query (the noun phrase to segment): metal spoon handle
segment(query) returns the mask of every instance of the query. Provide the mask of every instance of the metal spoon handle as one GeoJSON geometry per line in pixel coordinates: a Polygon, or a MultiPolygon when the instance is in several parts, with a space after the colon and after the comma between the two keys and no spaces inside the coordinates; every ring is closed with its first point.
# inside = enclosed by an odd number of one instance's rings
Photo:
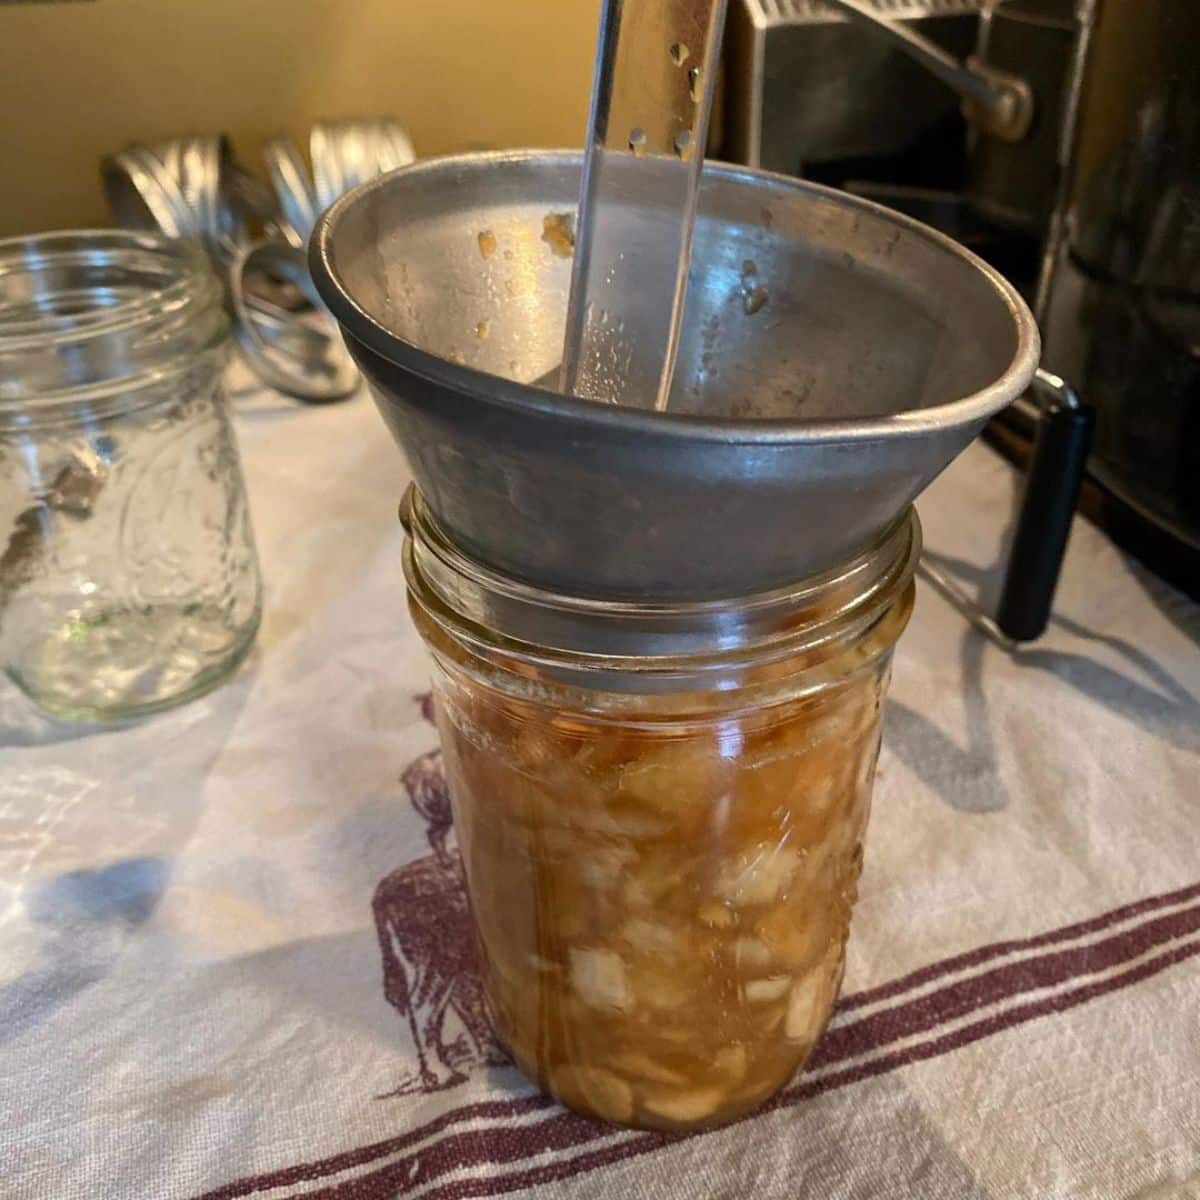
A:
{"type": "Polygon", "coordinates": [[[564,392],[634,407],[665,409],[678,348],[699,185],[727,0],[604,0],[582,181],[560,387],[564,392]],[[653,194],[653,221],[631,220],[632,201],[653,194]],[[645,161],[637,171],[615,169],[627,155],[645,161]]]}

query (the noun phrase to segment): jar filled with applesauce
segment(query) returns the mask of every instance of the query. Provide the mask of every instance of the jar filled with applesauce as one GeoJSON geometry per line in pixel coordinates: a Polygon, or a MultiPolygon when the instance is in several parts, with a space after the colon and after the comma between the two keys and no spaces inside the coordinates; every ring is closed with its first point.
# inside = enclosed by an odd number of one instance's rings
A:
{"type": "Polygon", "coordinates": [[[784,1086],[820,1039],[838,993],[859,874],[892,650],[910,615],[921,530],[911,509],[861,555],[826,573],[768,593],[717,601],[596,600],[551,593],[497,573],[459,550],[438,527],[414,490],[403,506],[410,610],[434,658],[437,719],[476,930],[484,991],[496,1032],[522,1070],[571,1109],[618,1124],[676,1130],[719,1124],[749,1112],[784,1086]]]}

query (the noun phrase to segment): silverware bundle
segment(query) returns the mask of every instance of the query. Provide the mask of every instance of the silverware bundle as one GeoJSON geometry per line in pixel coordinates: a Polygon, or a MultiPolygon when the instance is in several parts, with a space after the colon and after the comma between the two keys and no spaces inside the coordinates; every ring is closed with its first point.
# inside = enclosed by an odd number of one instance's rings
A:
{"type": "Polygon", "coordinates": [[[359,375],[309,276],[304,247],[320,213],[349,189],[373,177],[412,162],[416,156],[409,138],[395,122],[385,118],[355,118],[314,125],[309,137],[310,170],[292,139],[281,137],[270,140],[263,153],[271,186],[262,183],[238,162],[224,134],[183,137],[149,145],[135,144],[105,158],[101,164],[102,181],[114,222],[123,227],[156,229],[171,237],[195,239],[203,244],[227,287],[227,300],[241,351],[252,369],[266,384],[306,402],[320,403],[343,399],[355,390],[359,375]]]}

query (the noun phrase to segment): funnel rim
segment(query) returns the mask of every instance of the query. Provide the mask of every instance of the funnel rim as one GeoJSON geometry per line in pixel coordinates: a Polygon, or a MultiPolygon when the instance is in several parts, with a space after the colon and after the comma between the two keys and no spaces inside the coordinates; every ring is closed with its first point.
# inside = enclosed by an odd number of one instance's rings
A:
{"type": "Polygon", "coordinates": [[[356,303],[337,270],[331,245],[335,229],[343,214],[400,175],[432,173],[489,164],[518,164],[535,161],[569,165],[582,162],[582,151],[521,149],[465,153],[427,158],[371,179],[341,196],[319,219],[309,243],[309,268],[323,300],[351,338],[388,363],[489,406],[554,419],[568,419],[602,429],[619,429],[664,438],[680,434],[696,440],[741,444],[850,443],[921,436],[986,420],[1022,394],[1031,380],[1040,359],[1040,334],[1030,309],[1013,285],[989,264],[947,235],[887,206],[807,180],[710,159],[703,166],[704,177],[747,182],[765,180],[792,191],[810,194],[885,219],[934,245],[982,274],[1011,317],[1017,338],[1013,355],[1003,372],[985,387],[943,404],[874,417],[806,419],[717,417],[617,406],[524,384],[437,356],[392,333],[356,303]]]}

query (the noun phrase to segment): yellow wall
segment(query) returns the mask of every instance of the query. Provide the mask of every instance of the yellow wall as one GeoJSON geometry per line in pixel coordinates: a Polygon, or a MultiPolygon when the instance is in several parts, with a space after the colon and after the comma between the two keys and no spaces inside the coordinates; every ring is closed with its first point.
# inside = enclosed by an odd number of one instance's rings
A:
{"type": "Polygon", "coordinates": [[[397,116],[423,156],[480,146],[578,145],[582,142],[599,0],[96,0],[92,3],[0,4],[0,235],[108,222],[96,172],[100,155],[134,140],[148,141],[183,133],[223,131],[231,135],[240,158],[256,167],[261,140],[283,129],[300,138],[314,119],[376,113],[397,116]]]}

